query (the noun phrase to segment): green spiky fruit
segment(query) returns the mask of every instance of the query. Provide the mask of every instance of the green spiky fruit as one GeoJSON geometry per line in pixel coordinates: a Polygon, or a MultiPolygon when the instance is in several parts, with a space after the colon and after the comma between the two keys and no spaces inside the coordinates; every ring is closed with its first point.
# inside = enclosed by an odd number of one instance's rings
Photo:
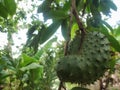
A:
{"type": "MultiPolygon", "coordinates": [[[[56,68],[57,74],[60,80],[66,82],[76,83],[83,84],[88,84],[92,83],[102,76],[103,76],[105,72],[108,68],[109,60],[110,62],[111,56],[110,51],[111,51],[108,39],[102,33],[96,32],[89,32],[88,34],[87,32],[84,38],[84,41],[83,41],[81,50],[80,50],[79,54],[73,54],[76,53],[76,50],[73,49],[78,48],[78,42],[73,41],[71,43],[69,49],[71,53],[70,53],[71,55],[66,56],[60,59],[58,63],[56,68]],[[72,43],[74,42],[74,44],[72,43]]],[[[79,39],[81,38],[77,38],[75,39],[79,39]]]]}

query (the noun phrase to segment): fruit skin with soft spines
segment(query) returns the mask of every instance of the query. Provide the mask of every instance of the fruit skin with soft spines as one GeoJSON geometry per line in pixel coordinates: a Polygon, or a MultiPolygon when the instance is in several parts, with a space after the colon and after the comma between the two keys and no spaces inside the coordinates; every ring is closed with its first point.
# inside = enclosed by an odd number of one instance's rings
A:
{"type": "Polygon", "coordinates": [[[111,53],[110,55],[111,49],[109,41],[104,34],[101,33],[96,31],[92,31],[94,32],[86,32],[85,36],[84,37],[84,41],[82,43],[82,48],[81,46],[80,51],[78,50],[79,48],[81,37],[76,35],[74,39],[69,43],[68,49],[69,55],[65,56],[61,58],[60,59],[57,64],[56,69],[57,74],[60,80],[64,82],[68,82],[75,83],[84,84],[84,85],[93,83],[98,79],[103,76],[106,70],[108,70],[109,66],[109,63],[111,59],[111,53]]]}

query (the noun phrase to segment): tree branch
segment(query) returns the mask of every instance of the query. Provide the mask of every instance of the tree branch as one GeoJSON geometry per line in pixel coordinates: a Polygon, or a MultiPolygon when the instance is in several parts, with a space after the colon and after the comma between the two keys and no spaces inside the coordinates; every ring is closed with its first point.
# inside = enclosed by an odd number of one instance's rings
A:
{"type": "Polygon", "coordinates": [[[78,13],[76,9],[76,0],[72,0],[71,5],[72,3],[73,14],[75,17],[78,24],[79,28],[81,31],[81,32],[85,32],[83,25],[79,17],[78,13]]]}
{"type": "Polygon", "coordinates": [[[85,29],[79,17],[78,13],[76,9],[76,0],[72,0],[71,5],[72,3],[73,14],[75,17],[78,24],[79,30],[81,30],[81,38],[80,42],[79,51],[81,51],[83,40],[84,42],[85,30],[85,29]]]}

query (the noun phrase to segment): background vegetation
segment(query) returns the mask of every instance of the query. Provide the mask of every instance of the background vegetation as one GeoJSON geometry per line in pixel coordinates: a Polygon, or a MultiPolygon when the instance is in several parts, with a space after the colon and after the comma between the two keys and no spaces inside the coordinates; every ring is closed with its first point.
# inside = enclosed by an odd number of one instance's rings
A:
{"type": "MultiPolygon", "coordinates": [[[[105,72],[108,73],[95,84],[91,86],[86,86],[92,90],[119,90],[120,86],[119,75],[120,77],[119,63],[120,53],[119,55],[120,49],[120,27],[119,23],[115,29],[106,22],[106,18],[110,18],[111,10],[117,11],[117,7],[112,0],[76,0],[76,9],[71,4],[73,0],[15,0],[0,0],[0,33],[5,33],[7,36],[7,42],[5,45],[1,45],[0,52],[0,90],[57,90],[60,82],[56,74],[55,69],[56,63],[59,58],[65,55],[65,45],[72,39],[73,39],[77,30],[82,29],[94,30],[94,31],[98,30],[102,33],[106,35],[109,40],[111,44],[114,56],[110,64],[111,67],[110,72],[105,72]],[[27,34],[27,38],[26,43],[21,43],[20,38],[19,37],[17,43],[21,44],[19,46],[15,46],[15,39],[14,35],[21,31],[27,34]],[[57,31],[61,29],[61,35],[55,36],[57,31]],[[62,36],[65,40],[61,41],[57,38],[62,36]],[[74,9],[78,13],[76,14],[73,13],[74,9]],[[18,52],[14,51],[14,48],[17,48],[18,52]]],[[[74,84],[66,83],[66,88],[69,90],[73,87],[78,85],[74,84]]]]}

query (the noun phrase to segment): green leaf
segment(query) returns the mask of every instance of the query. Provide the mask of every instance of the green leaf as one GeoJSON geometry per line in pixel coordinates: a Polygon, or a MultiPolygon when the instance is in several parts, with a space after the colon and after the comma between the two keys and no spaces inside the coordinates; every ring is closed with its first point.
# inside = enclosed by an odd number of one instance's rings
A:
{"type": "Polygon", "coordinates": [[[30,63],[37,62],[37,60],[32,57],[29,56],[25,54],[22,54],[22,59],[20,63],[21,67],[23,67],[29,65],[30,63]]]}
{"type": "Polygon", "coordinates": [[[71,38],[74,38],[76,31],[79,30],[78,24],[76,23],[74,23],[71,30],[71,38]]]}
{"type": "Polygon", "coordinates": [[[38,38],[40,38],[39,43],[41,44],[45,42],[47,40],[56,32],[59,27],[61,23],[61,21],[53,21],[53,22],[47,29],[41,30],[40,34],[41,33],[40,35],[42,35],[38,38]]]}
{"type": "Polygon", "coordinates": [[[110,14],[110,5],[109,7],[110,0],[100,0],[100,3],[99,8],[102,13],[107,16],[108,15],[110,14]]]}
{"type": "Polygon", "coordinates": [[[70,2],[68,1],[59,1],[59,3],[55,3],[57,2],[55,0],[54,2],[57,6],[57,4],[59,5],[57,7],[53,5],[52,1],[53,2],[53,0],[46,0],[39,6],[37,11],[39,12],[37,13],[43,13],[44,19],[45,21],[49,19],[55,19],[53,20],[58,19],[56,20],[65,19],[67,17],[69,17],[68,12],[68,11],[70,7],[70,2]],[[62,4],[64,5],[62,6],[60,5],[59,7],[60,2],[62,4]]]}
{"type": "Polygon", "coordinates": [[[109,1],[108,5],[111,6],[109,7],[115,11],[117,11],[117,7],[116,6],[113,2],[114,1],[109,0],[109,1]]]}
{"type": "Polygon", "coordinates": [[[67,20],[63,20],[62,24],[61,25],[61,29],[62,35],[66,41],[68,41],[70,36],[69,37],[69,32],[70,32],[68,28],[67,20]]]}
{"type": "Polygon", "coordinates": [[[117,51],[120,52],[120,45],[118,41],[111,35],[109,33],[107,29],[103,26],[103,28],[101,25],[101,29],[99,29],[101,33],[105,34],[103,35],[107,35],[106,36],[110,42],[111,46],[117,51]]]}
{"type": "Polygon", "coordinates": [[[107,22],[103,21],[102,22],[108,29],[109,27],[109,29],[113,34],[113,29],[107,22]]]}
{"type": "Polygon", "coordinates": [[[37,63],[32,63],[28,65],[19,69],[22,71],[31,70],[32,69],[43,68],[42,66],[37,63]]]}
{"type": "Polygon", "coordinates": [[[4,82],[2,81],[4,80],[8,77],[13,75],[11,74],[9,74],[9,73],[5,71],[1,71],[0,74],[1,75],[0,78],[0,83],[4,82]]]}
{"type": "Polygon", "coordinates": [[[28,39],[32,38],[34,32],[35,32],[39,25],[35,25],[37,24],[34,25],[29,28],[27,33],[28,39]]]}
{"type": "Polygon", "coordinates": [[[66,1],[62,9],[61,10],[65,11],[63,12],[68,12],[68,11],[70,8],[70,1],[66,1]]]}
{"type": "Polygon", "coordinates": [[[47,16],[49,16],[49,19],[55,19],[59,20],[67,18],[68,16],[67,12],[66,12],[62,10],[56,10],[54,11],[52,10],[47,12],[47,16]]]}
{"type": "Polygon", "coordinates": [[[112,47],[117,51],[120,52],[120,43],[111,35],[107,35],[107,39],[108,38],[110,42],[112,47]]]}
{"type": "Polygon", "coordinates": [[[10,15],[13,16],[16,12],[16,5],[15,0],[4,0],[4,3],[7,10],[10,15]]]}
{"type": "Polygon", "coordinates": [[[48,12],[50,9],[51,4],[53,0],[44,0],[44,1],[38,8],[37,12],[40,13],[48,12]]]}
{"type": "Polygon", "coordinates": [[[51,44],[57,40],[56,36],[55,38],[53,38],[46,43],[35,55],[34,58],[39,59],[40,56],[41,58],[41,56],[44,52],[45,51],[53,45],[51,44]]]}
{"type": "Polygon", "coordinates": [[[32,69],[30,71],[32,75],[32,79],[35,81],[38,81],[36,80],[40,81],[38,80],[43,76],[43,67],[41,66],[40,68],[32,69]]]}
{"type": "Polygon", "coordinates": [[[7,10],[6,9],[3,5],[4,4],[0,3],[0,16],[4,18],[7,18],[8,14],[7,10]]]}
{"type": "Polygon", "coordinates": [[[111,60],[110,59],[109,66],[111,69],[112,71],[115,67],[116,63],[119,63],[117,61],[119,60],[113,60],[115,59],[111,60]]]}
{"type": "Polygon", "coordinates": [[[115,37],[119,37],[120,35],[120,26],[114,30],[114,35],[115,37]]]}

